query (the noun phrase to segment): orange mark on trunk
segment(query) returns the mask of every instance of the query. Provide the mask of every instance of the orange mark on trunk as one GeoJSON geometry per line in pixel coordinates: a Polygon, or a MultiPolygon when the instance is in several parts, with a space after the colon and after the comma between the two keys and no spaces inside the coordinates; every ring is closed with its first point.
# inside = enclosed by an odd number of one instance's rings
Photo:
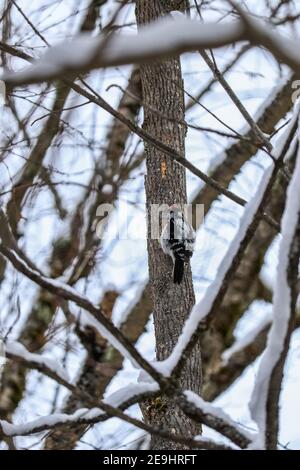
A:
{"type": "Polygon", "coordinates": [[[162,178],[165,178],[167,174],[167,165],[165,159],[163,162],[162,160],[161,166],[161,170],[162,178]]]}

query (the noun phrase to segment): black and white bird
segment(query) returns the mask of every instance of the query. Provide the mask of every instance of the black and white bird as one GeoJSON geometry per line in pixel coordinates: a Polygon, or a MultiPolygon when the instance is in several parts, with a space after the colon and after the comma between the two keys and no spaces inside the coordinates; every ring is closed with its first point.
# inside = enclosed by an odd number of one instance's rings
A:
{"type": "Polygon", "coordinates": [[[189,261],[193,254],[195,245],[195,232],[190,224],[186,220],[182,212],[176,205],[172,205],[166,213],[166,224],[162,231],[160,239],[161,247],[165,254],[170,255],[174,263],[173,270],[173,282],[176,284],[180,284],[183,278],[184,270],[184,265],[189,261]]]}

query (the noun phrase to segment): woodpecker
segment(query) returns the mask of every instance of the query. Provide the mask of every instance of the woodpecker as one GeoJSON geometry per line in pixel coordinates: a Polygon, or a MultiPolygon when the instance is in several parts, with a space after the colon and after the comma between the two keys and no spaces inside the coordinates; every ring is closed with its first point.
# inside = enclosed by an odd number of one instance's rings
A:
{"type": "Polygon", "coordinates": [[[173,269],[173,282],[176,284],[180,284],[183,278],[184,270],[184,264],[189,261],[193,254],[195,243],[195,233],[192,227],[185,219],[183,214],[176,205],[172,205],[166,213],[167,222],[161,233],[160,241],[163,252],[172,258],[174,264],[173,269]]]}

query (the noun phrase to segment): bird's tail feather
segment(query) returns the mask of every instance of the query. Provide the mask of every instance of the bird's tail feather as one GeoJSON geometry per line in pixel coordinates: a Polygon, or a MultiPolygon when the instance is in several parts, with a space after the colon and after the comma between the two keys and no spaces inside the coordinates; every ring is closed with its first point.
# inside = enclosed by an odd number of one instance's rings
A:
{"type": "Polygon", "coordinates": [[[183,278],[184,270],[184,261],[179,258],[175,258],[174,266],[173,271],[173,282],[176,284],[180,284],[183,278]]]}

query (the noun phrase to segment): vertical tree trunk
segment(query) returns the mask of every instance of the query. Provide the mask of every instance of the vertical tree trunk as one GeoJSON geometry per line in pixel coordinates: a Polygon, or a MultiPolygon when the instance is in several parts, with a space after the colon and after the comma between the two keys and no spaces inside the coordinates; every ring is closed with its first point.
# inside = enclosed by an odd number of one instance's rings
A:
{"type": "MultiPolygon", "coordinates": [[[[195,300],[190,266],[186,269],[183,281],[179,286],[172,283],[172,262],[170,258],[164,255],[157,240],[150,237],[151,226],[150,211],[152,204],[161,204],[186,203],[186,177],[184,168],[169,159],[150,145],[145,144],[147,172],[145,181],[146,199],[148,219],[148,252],[150,281],[154,310],[154,319],[157,359],[162,360],[168,357],[174,346],[195,300]]],[[[144,129],[156,138],[172,147],[183,155],[185,150],[184,144],[186,129],[184,123],[184,104],[183,83],[179,58],[142,66],[141,72],[144,112],[144,129]]],[[[178,408],[165,397],[161,397],[148,404],[143,410],[145,419],[151,424],[168,429],[186,436],[200,434],[201,430],[198,425],[182,414],[178,408]]],[[[191,389],[199,394],[201,387],[201,366],[200,345],[197,344],[182,373],[180,382],[183,389],[191,389]]],[[[164,14],[170,3],[158,0],[136,0],[136,15],[138,27],[156,19],[164,14]]],[[[182,447],[177,444],[154,437],[151,444],[152,449],[174,449],[182,447]]]]}

